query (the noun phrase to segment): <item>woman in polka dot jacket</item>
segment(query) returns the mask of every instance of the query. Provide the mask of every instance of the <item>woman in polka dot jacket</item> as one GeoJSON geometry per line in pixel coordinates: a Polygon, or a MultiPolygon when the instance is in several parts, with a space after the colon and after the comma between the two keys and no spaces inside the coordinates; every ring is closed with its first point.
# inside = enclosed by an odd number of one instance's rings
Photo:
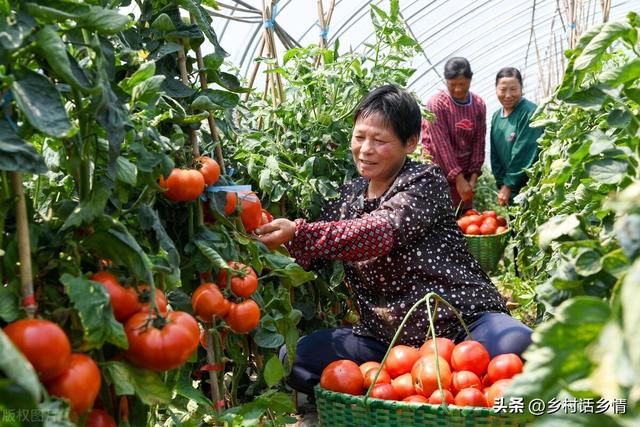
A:
{"type": "MultiPolygon", "coordinates": [[[[255,231],[260,240],[268,246],[286,244],[298,263],[308,269],[315,261],[333,259],[345,261],[345,277],[360,315],[360,323],[355,327],[322,330],[301,338],[288,382],[296,390],[311,394],[324,367],[332,361],[345,358],[360,363],[369,360],[381,360],[402,319],[415,302],[429,292],[435,291],[458,309],[468,324],[475,339],[482,342],[493,356],[502,353],[522,353],[530,342],[531,329],[509,316],[502,297],[471,254],[455,220],[447,182],[438,166],[416,163],[406,158],[418,145],[421,127],[421,115],[419,105],[409,93],[393,85],[386,85],[372,91],[361,102],[355,112],[351,148],[355,164],[361,177],[348,183],[342,188],[340,197],[325,207],[322,221],[309,223],[304,220],[276,219],[255,231]]],[[[418,346],[425,341],[428,318],[426,309],[415,311],[398,340],[402,343],[418,346]]],[[[465,339],[464,332],[452,312],[445,307],[439,307],[435,319],[436,334],[460,341],[465,339]]],[[[281,357],[285,360],[286,349],[282,348],[281,357]]]]}

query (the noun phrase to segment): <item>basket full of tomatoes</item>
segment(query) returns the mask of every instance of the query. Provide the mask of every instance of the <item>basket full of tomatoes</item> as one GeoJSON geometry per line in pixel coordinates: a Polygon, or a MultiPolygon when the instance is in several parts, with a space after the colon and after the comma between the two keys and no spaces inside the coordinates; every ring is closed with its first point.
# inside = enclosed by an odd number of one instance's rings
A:
{"type": "Polygon", "coordinates": [[[469,209],[463,216],[458,219],[458,225],[465,236],[471,253],[479,262],[485,272],[494,271],[502,256],[509,239],[510,233],[506,218],[499,215],[494,211],[485,211],[481,213],[473,209],[469,209]]]}
{"type": "Polygon", "coordinates": [[[387,353],[381,362],[369,361],[359,365],[350,360],[336,360],[323,369],[319,385],[314,389],[320,423],[323,427],[382,426],[524,426],[528,420],[525,416],[494,410],[494,403],[505,394],[515,376],[523,371],[523,363],[519,356],[511,353],[498,355],[492,358],[480,342],[469,340],[456,344],[448,338],[435,336],[433,324],[430,329],[432,338],[427,340],[420,348],[403,345],[394,345],[412,311],[421,303],[428,303],[433,298],[452,307],[435,293],[430,293],[418,302],[408,313],[390,344],[387,353]]]}

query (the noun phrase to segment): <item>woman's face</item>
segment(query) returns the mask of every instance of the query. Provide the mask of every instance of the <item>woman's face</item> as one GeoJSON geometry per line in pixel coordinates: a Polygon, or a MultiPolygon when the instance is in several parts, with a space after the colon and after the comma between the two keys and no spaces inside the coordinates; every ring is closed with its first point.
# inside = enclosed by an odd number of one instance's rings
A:
{"type": "Polygon", "coordinates": [[[467,78],[463,76],[458,76],[454,78],[446,80],[447,89],[451,97],[460,102],[465,102],[468,94],[471,82],[471,79],[467,78]]]}
{"type": "Polygon", "coordinates": [[[522,88],[519,81],[516,77],[503,77],[498,80],[496,87],[496,94],[499,101],[506,111],[512,111],[522,97],[522,88]]]}
{"type": "Polygon", "coordinates": [[[393,178],[402,167],[406,156],[416,149],[418,136],[411,137],[404,146],[389,123],[386,123],[379,112],[366,117],[360,117],[355,123],[352,135],[351,149],[355,164],[360,175],[373,181],[383,181],[393,178]]]}

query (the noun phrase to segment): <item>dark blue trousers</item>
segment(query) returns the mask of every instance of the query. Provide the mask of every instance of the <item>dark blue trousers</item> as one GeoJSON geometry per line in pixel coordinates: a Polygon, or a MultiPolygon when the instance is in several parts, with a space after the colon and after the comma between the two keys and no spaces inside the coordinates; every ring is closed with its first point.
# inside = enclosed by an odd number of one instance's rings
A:
{"type": "MultiPolygon", "coordinates": [[[[388,346],[382,342],[372,338],[355,335],[350,327],[326,329],[300,338],[298,342],[296,354],[291,372],[286,382],[294,389],[307,394],[313,394],[313,387],[319,383],[321,372],[329,363],[341,359],[348,359],[360,364],[366,361],[381,361],[385,354],[388,346]]],[[[475,340],[481,342],[487,349],[492,357],[499,354],[510,353],[521,355],[531,342],[531,336],[532,330],[517,320],[505,313],[486,312],[468,326],[475,340]]],[[[284,364],[286,360],[286,349],[283,345],[280,351],[280,357],[284,364]]],[[[454,340],[458,343],[466,338],[464,332],[454,340]]]]}

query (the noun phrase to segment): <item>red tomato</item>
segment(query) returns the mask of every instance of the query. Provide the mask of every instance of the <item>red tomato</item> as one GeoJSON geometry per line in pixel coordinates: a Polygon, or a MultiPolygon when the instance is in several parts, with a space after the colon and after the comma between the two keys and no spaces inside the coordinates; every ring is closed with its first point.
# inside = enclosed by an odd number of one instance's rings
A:
{"type": "Polygon", "coordinates": [[[203,192],[205,185],[205,181],[203,176],[198,170],[188,169],[189,170],[174,168],[169,176],[166,180],[161,175],[159,185],[166,190],[163,194],[170,200],[179,202],[196,200],[203,192]]]}
{"type": "MultiPolygon", "coordinates": [[[[378,370],[377,368],[371,368],[365,372],[364,376],[364,388],[368,388],[373,382],[378,370]]],[[[391,380],[390,376],[386,370],[382,369],[376,381],[376,384],[381,383],[390,384],[391,380]]]]}
{"type": "Polygon", "coordinates": [[[413,382],[413,378],[411,373],[405,373],[391,380],[391,384],[395,390],[398,396],[398,400],[408,396],[413,395],[416,393],[413,382]]]}
{"type": "Polygon", "coordinates": [[[485,389],[491,386],[492,385],[492,381],[489,378],[488,374],[485,374],[482,378],[482,388],[485,389]]]}
{"type": "Polygon", "coordinates": [[[503,233],[508,230],[507,227],[501,226],[497,227],[495,234],[499,234],[503,233]]]}
{"type": "Polygon", "coordinates": [[[266,209],[262,209],[261,220],[261,225],[267,224],[273,221],[273,217],[266,209]]]}
{"type": "Polygon", "coordinates": [[[248,333],[260,324],[260,309],[257,303],[251,299],[247,299],[238,304],[231,303],[228,313],[224,319],[232,330],[237,333],[248,333]]]}
{"type": "Polygon", "coordinates": [[[471,218],[468,216],[464,216],[459,219],[458,219],[457,223],[461,230],[464,232],[466,229],[471,223],[471,218]]]}
{"type": "Polygon", "coordinates": [[[370,369],[372,368],[376,368],[376,369],[380,367],[380,363],[378,362],[372,361],[369,361],[362,363],[359,367],[363,375],[370,369]]]}
{"type": "Polygon", "coordinates": [[[499,226],[503,226],[505,227],[507,226],[507,222],[506,218],[505,218],[501,216],[497,216],[496,219],[499,226]]]}
{"type": "Polygon", "coordinates": [[[411,395],[401,400],[404,402],[416,404],[428,403],[428,399],[424,396],[420,395],[411,395]]]}
{"type": "Polygon", "coordinates": [[[85,413],[93,404],[99,392],[101,383],[100,371],[97,365],[89,356],[79,353],[73,353],[70,358],[70,362],[66,370],[61,374],[49,382],[44,384],[49,394],[68,400],[72,411],[79,415],[85,413]]]}
{"type": "Polygon", "coordinates": [[[415,362],[419,359],[420,355],[419,351],[416,348],[404,345],[396,345],[391,350],[385,362],[384,367],[393,379],[401,375],[410,372],[415,362]]]}
{"type": "MultiPolygon", "coordinates": [[[[421,357],[414,365],[411,372],[415,389],[417,393],[426,397],[431,395],[434,390],[438,389],[438,377],[436,369],[436,363],[434,358],[428,356],[426,357],[421,357]]],[[[451,382],[451,371],[449,365],[443,358],[439,358],[438,363],[442,387],[446,389],[450,388],[451,382]]]]}
{"type": "Polygon", "coordinates": [[[244,192],[239,195],[241,202],[241,208],[240,217],[245,229],[248,233],[252,232],[256,228],[260,226],[262,221],[262,208],[260,200],[256,194],[252,192],[244,192]]]}
{"type": "Polygon", "coordinates": [[[109,413],[102,409],[93,409],[89,414],[87,418],[85,423],[85,427],[117,427],[116,423],[109,413]]]}
{"type": "Polygon", "coordinates": [[[227,192],[226,195],[226,203],[224,207],[224,213],[227,217],[228,216],[234,213],[236,209],[237,205],[238,197],[237,193],[233,192],[227,192]]]}
{"type": "Polygon", "coordinates": [[[467,388],[460,391],[455,397],[454,404],[458,406],[468,406],[487,407],[487,401],[482,391],[475,388],[467,388]]]}
{"type": "Polygon", "coordinates": [[[497,217],[497,213],[495,211],[489,210],[491,211],[484,211],[482,214],[483,217],[486,218],[490,217],[495,218],[497,217]]]}
{"type": "MultiPolygon", "coordinates": [[[[231,280],[231,289],[235,295],[246,298],[250,297],[257,288],[258,286],[258,281],[257,276],[252,267],[243,264],[239,262],[231,261],[226,262],[232,269],[241,271],[241,274],[232,273],[231,280]]],[[[222,288],[227,287],[227,270],[221,269],[218,276],[218,285],[222,288]]]]}
{"type": "Polygon", "coordinates": [[[482,223],[484,218],[480,215],[472,215],[468,217],[469,219],[470,224],[474,224],[478,226],[480,226],[482,223]]]}
{"type": "Polygon", "coordinates": [[[140,310],[140,305],[137,292],[132,288],[126,288],[121,285],[116,277],[110,272],[103,271],[98,272],[91,276],[91,280],[101,283],[106,289],[109,294],[114,316],[119,322],[124,322],[131,316],[140,310]]]}
{"type": "Polygon", "coordinates": [[[48,320],[32,319],[24,319],[13,322],[4,328],[4,332],[23,355],[27,358],[42,381],[50,380],[62,374],[68,366],[71,360],[71,348],[70,343],[64,331],[56,324],[48,320]]]}
{"type": "Polygon", "coordinates": [[[139,312],[132,316],[125,324],[125,331],[130,345],[124,356],[134,365],[159,372],[170,370],[182,366],[190,357],[196,349],[199,341],[200,330],[196,321],[192,316],[184,312],[177,311],[168,313],[165,318],[146,312],[139,312]]]}
{"type": "Polygon", "coordinates": [[[490,360],[489,354],[483,345],[476,341],[468,340],[457,344],[452,353],[451,361],[452,363],[452,367],[456,370],[467,370],[472,372],[479,376],[483,375],[485,373],[490,360]]]}
{"type": "Polygon", "coordinates": [[[476,210],[474,209],[470,209],[466,211],[464,215],[467,216],[477,215],[481,214],[476,210]]]}
{"type": "MultiPolygon", "coordinates": [[[[442,404],[442,395],[441,391],[437,389],[431,394],[428,400],[428,403],[433,404],[442,404]]],[[[448,404],[454,404],[454,397],[452,393],[448,390],[444,390],[442,391],[444,394],[445,398],[445,402],[448,404]]]]}
{"type": "Polygon", "coordinates": [[[205,322],[211,322],[215,316],[222,318],[228,313],[230,307],[230,303],[223,295],[219,289],[218,286],[212,283],[204,283],[195,290],[192,296],[192,307],[197,316],[205,322]]]}
{"type": "Polygon", "coordinates": [[[209,186],[217,182],[220,176],[220,168],[217,161],[206,156],[200,156],[195,159],[199,166],[198,170],[203,176],[206,185],[209,186]]]}
{"type": "MultiPolygon", "coordinates": [[[[152,309],[150,300],[151,298],[151,287],[146,284],[138,285],[138,297],[141,304],[139,311],[148,312],[152,309]]],[[[157,288],[155,288],[156,297],[155,298],[156,304],[160,313],[164,315],[168,312],[167,301],[165,295],[163,291],[157,288]]]]}
{"type": "Polygon", "coordinates": [[[370,397],[375,398],[386,400],[399,400],[396,392],[392,385],[388,383],[376,383],[371,390],[370,397]]]}
{"type": "Polygon", "coordinates": [[[470,224],[466,229],[464,233],[468,235],[477,235],[481,234],[480,228],[478,225],[474,224],[470,224]]]}
{"type": "MultiPolygon", "coordinates": [[[[496,224],[486,223],[481,224],[479,231],[480,230],[480,235],[491,235],[496,233],[497,227],[494,225],[496,224]]],[[[493,219],[495,223],[495,219],[491,218],[488,219],[493,219]]]]}
{"type": "Polygon", "coordinates": [[[352,361],[343,359],[335,361],[326,366],[322,372],[320,379],[320,386],[325,389],[337,392],[345,393],[353,395],[362,395],[364,380],[363,375],[356,363],[352,361]]]}
{"type": "Polygon", "coordinates": [[[453,341],[447,338],[441,337],[436,337],[435,346],[433,339],[427,340],[421,347],[419,351],[421,356],[427,356],[434,353],[434,347],[437,347],[439,356],[444,358],[449,364],[451,359],[451,354],[455,345],[453,341]]]}
{"type": "Polygon", "coordinates": [[[489,378],[493,383],[501,379],[509,379],[522,372],[523,368],[522,360],[515,353],[508,353],[495,356],[489,363],[487,371],[489,378]]]}
{"type": "Polygon", "coordinates": [[[502,379],[495,382],[492,386],[488,388],[488,390],[486,398],[488,406],[494,406],[495,402],[495,399],[503,396],[506,389],[511,385],[512,381],[511,379],[502,379]]]}
{"type": "Polygon", "coordinates": [[[452,385],[451,389],[453,394],[457,394],[461,390],[467,388],[475,388],[482,389],[481,381],[479,377],[474,373],[470,371],[462,370],[464,371],[455,371],[452,375],[452,385]]]}

